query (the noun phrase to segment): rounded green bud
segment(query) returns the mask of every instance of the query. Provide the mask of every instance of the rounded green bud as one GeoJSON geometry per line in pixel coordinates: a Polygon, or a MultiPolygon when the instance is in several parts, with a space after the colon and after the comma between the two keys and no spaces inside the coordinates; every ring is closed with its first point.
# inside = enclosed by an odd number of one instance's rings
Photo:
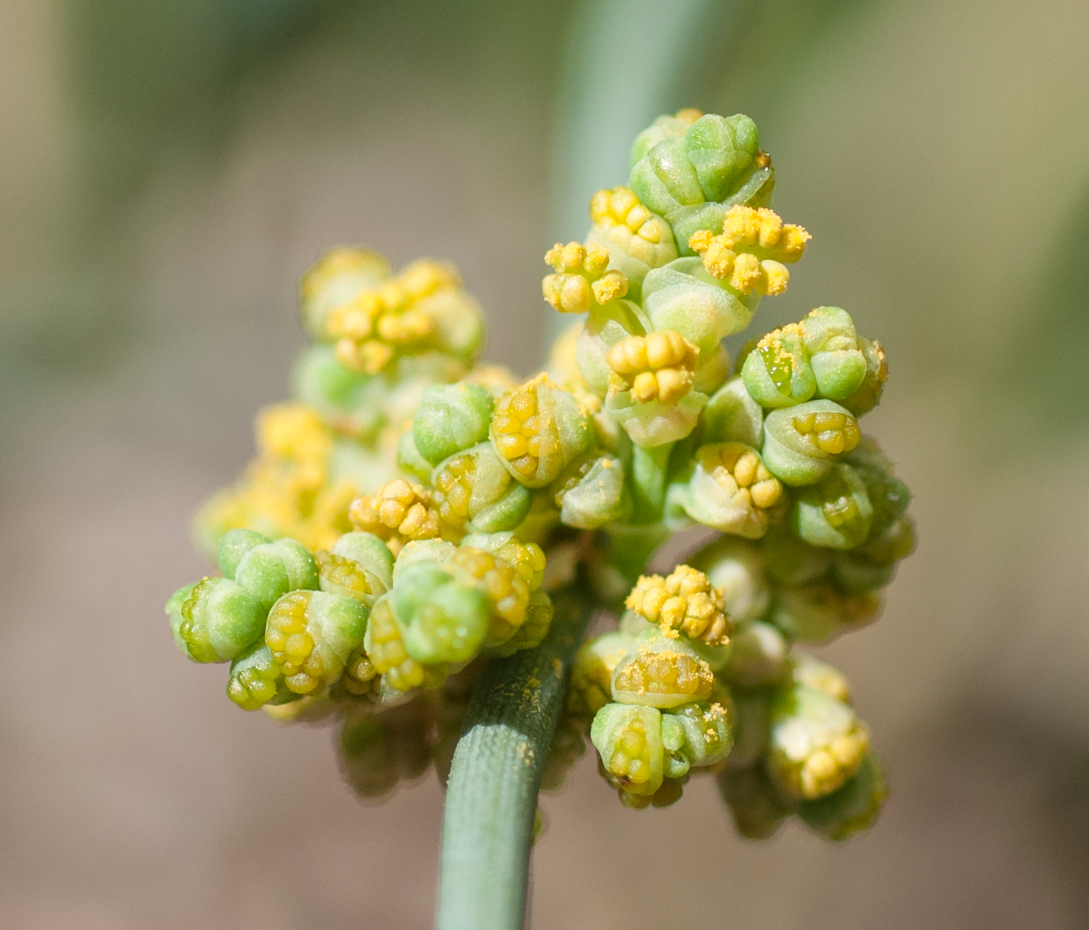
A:
{"type": "Polygon", "coordinates": [[[488,630],[490,611],[486,596],[471,586],[462,583],[439,564],[416,561],[400,572],[391,593],[390,603],[408,655],[424,665],[467,662],[477,654],[488,630]]]}
{"type": "Polygon", "coordinates": [[[355,598],[308,590],[291,592],[280,598],[269,613],[264,638],[275,660],[283,666],[286,685],[295,694],[312,694],[339,680],[348,661],[362,644],[368,621],[368,609],[355,598]]]}
{"type": "Polygon", "coordinates": [[[819,798],[836,791],[859,769],[869,750],[869,732],[850,706],[819,690],[803,685],[796,685],[775,695],[769,707],[770,725],[767,770],[772,779],[786,794],[799,800],[819,798]]]}
{"type": "Polygon", "coordinates": [[[611,696],[615,702],[623,704],[637,704],[659,708],[671,708],[710,697],[714,679],[711,668],[693,648],[677,639],[657,636],[637,640],[633,647],[616,665],[611,678],[611,696]]]}
{"type": "Polygon", "coordinates": [[[732,648],[728,661],[721,675],[731,683],[747,688],[759,687],[780,682],[786,673],[789,645],[780,630],[773,625],[762,621],[751,621],[737,627],[731,639],[732,648]]]}
{"type": "Polygon", "coordinates": [[[580,529],[596,529],[606,524],[623,520],[631,511],[631,502],[626,483],[624,465],[617,456],[591,454],[571,466],[550,489],[556,506],[560,508],[560,520],[564,525],[580,529]]]}
{"type": "Polygon", "coordinates": [[[397,449],[397,465],[399,469],[426,485],[430,480],[433,469],[432,464],[425,459],[416,447],[412,427],[403,430],[398,440],[397,449]]]}
{"type": "Polygon", "coordinates": [[[512,655],[518,651],[534,648],[540,644],[548,634],[554,614],[554,606],[548,593],[539,589],[530,593],[525,620],[516,630],[510,638],[501,643],[487,647],[484,651],[487,655],[501,658],[512,655]]]}
{"type": "Polygon", "coordinates": [[[644,402],[637,401],[631,391],[621,391],[609,394],[606,403],[606,409],[611,417],[622,426],[633,442],[640,447],[648,448],[678,441],[691,433],[697,424],[700,412],[709,399],[705,394],[692,390],[677,401],[669,403],[656,399],[644,402]]]}
{"type": "Polygon", "coordinates": [[[318,412],[324,421],[340,432],[366,442],[374,441],[389,419],[388,387],[382,378],[352,369],[339,362],[331,345],[310,346],[301,354],[294,368],[292,378],[295,397],[318,412]]]}
{"type": "Polygon", "coordinates": [[[206,578],[195,585],[177,591],[167,605],[176,639],[184,652],[195,661],[204,663],[230,661],[240,655],[261,636],[267,611],[256,597],[240,585],[226,578],[206,578]]]}
{"type": "Polygon", "coordinates": [[[581,646],[574,659],[567,701],[568,712],[581,719],[590,720],[599,709],[611,702],[611,685],[613,672],[620,661],[635,645],[635,637],[621,631],[610,631],[588,640],[581,646]]]}
{"type": "MultiPolygon", "coordinates": [[[[663,714],[663,740],[665,740],[666,721],[676,722],[680,724],[684,734],[683,744],[677,750],[693,768],[710,767],[722,762],[732,750],[733,740],[731,728],[732,708],[730,696],[719,688],[712,700],[690,703],[663,714]]],[[[666,771],[670,777],[678,777],[666,771]]]]}
{"type": "Polygon", "coordinates": [[[791,527],[800,539],[814,546],[836,549],[849,549],[862,543],[870,532],[873,510],[864,482],[857,472],[848,465],[837,463],[819,483],[800,489],[795,495],[790,514],[791,527]]]}
{"type": "Polygon", "coordinates": [[[872,826],[887,795],[887,785],[881,765],[871,752],[866,756],[857,772],[836,791],[821,798],[802,802],[798,809],[799,816],[809,828],[833,841],[842,841],[872,826]]]}
{"type": "Polygon", "coordinates": [[[386,544],[376,536],[367,532],[358,531],[343,534],[333,546],[332,554],[354,561],[366,575],[372,591],[377,597],[392,587],[393,579],[394,556],[386,544]]]}
{"type": "Polygon", "coordinates": [[[773,835],[793,811],[792,805],[784,799],[760,766],[750,768],[732,769],[728,768],[718,774],[718,782],[723,799],[730,808],[738,833],[749,839],[766,839],[773,835]]]}
{"type": "Polygon", "coordinates": [[[610,781],[624,793],[649,799],[662,785],[664,774],[664,749],[662,739],[662,715],[656,708],[640,705],[625,705],[610,703],[598,710],[591,727],[591,741],[599,753],[603,769],[610,781]]]}
{"type": "Polygon", "coordinates": [[[179,649],[184,653],[188,654],[187,646],[180,633],[180,627],[183,620],[181,609],[197,585],[193,583],[182,587],[176,590],[168,600],[165,606],[165,612],[170,619],[171,633],[179,649]]]}
{"type": "Polygon", "coordinates": [[[750,622],[764,615],[769,603],[770,591],[764,572],[764,560],[761,548],[752,542],[735,537],[726,536],[706,547],[689,560],[692,567],[704,573],[712,586],[721,590],[726,613],[737,623],[750,622]]]}
{"type": "Polygon", "coordinates": [[[496,404],[490,428],[491,441],[503,465],[516,480],[527,487],[538,488],[550,484],[573,462],[592,448],[595,442],[594,432],[591,421],[574,396],[556,385],[543,373],[500,397],[496,404]]]}
{"type": "Polygon", "coordinates": [[[700,350],[701,356],[708,356],[713,353],[722,339],[741,331],[749,324],[758,299],[756,294],[744,297],[735,293],[724,283],[709,274],[698,257],[678,259],[663,267],[650,270],[643,282],[644,307],[655,331],[677,331],[700,350]]]}
{"type": "Polygon", "coordinates": [[[857,594],[841,592],[830,584],[819,583],[802,587],[783,589],[777,592],[770,619],[791,639],[814,643],[825,643],[848,631],[861,628],[876,619],[881,607],[881,600],[871,592],[857,594]]]}
{"type": "Polygon", "coordinates": [[[861,387],[868,370],[867,361],[859,347],[859,341],[852,319],[846,311],[835,307],[820,307],[810,312],[802,322],[805,346],[810,354],[810,362],[819,396],[832,400],[841,401],[851,396],[861,387]]]}
{"type": "Polygon", "coordinates": [[[228,697],[244,710],[253,711],[268,705],[277,706],[297,700],[301,697],[290,691],[286,685],[282,666],[274,660],[271,650],[263,641],[259,641],[232,663],[227,688],[228,697]]]}
{"type": "Polygon", "coordinates": [[[495,402],[490,392],[484,386],[464,382],[456,384],[431,386],[424,392],[419,410],[413,421],[412,432],[416,448],[423,457],[434,465],[457,453],[486,440],[495,402]]]}
{"type": "Polygon", "coordinates": [[[752,167],[759,150],[759,139],[756,125],[749,117],[739,114],[727,118],[712,114],[706,114],[695,121],[687,131],[685,138],[686,154],[695,171],[705,198],[710,201],[724,202],[741,184],[746,172],[752,167]]]}
{"type": "Polygon", "coordinates": [[[878,404],[888,375],[888,368],[885,353],[879,342],[859,337],[860,349],[866,362],[866,373],[860,386],[855,392],[842,401],[842,405],[856,416],[860,416],[872,409],[878,404]]]}
{"type": "Polygon", "coordinates": [[[892,580],[899,561],[911,554],[915,544],[914,520],[904,516],[878,536],[871,530],[871,536],[859,548],[836,554],[832,564],[832,575],[838,586],[848,593],[860,593],[884,587],[892,580]]]}
{"type": "Polygon", "coordinates": [[[448,541],[439,539],[413,540],[404,545],[397,556],[393,568],[393,582],[395,583],[409,566],[419,562],[443,563],[457,551],[458,546],[448,541]]]}
{"type": "Polygon", "coordinates": [[[723,442],[739,442],[759,449],[763,441],[763,409],[750,395],[741,376],[731,379],[712,396],[703,411],[703,440],[708,443],[723,442]]]}
{"type": "Polygon", "coordinates": [[[894,476],[892,464],[873,438],[864,437],[854,451],[844,460],[856,470],[864,484],[874,510],[871,533],[877,535],[884,533],[904,516],[910,503],[911,495],[905,484],[894,476]]]}
{"type": "Polygon", "coordinates": [[[665,216],[680,207],[702,203],[706,199],[701,189],[699,177],[687,154],[685,138],[676,136],[669,136],[647,151],[631,169],[629,184],[642,203],[652,212],[665,216]]]}
{"type": "Polygon", "coordinates": [[[672,115],[664,115],[657,118],[650,126],[639,133],[634,141],[630,154],[629,167],[633,167],[652,149],[661,142],[671,138],[683,138],[692,123],[672,115]]]}
{"type": "Polygon", "coordinates": [[[293,539],[283,538],[272,541],[246,530],[231,530],[221,538],[217,551],[217,558],[225,576],[235,581],[256,597],[267,612],[278,598],[292,590],[318,588],[318,569],[314,558],[304,546],[293,539]]]}
{"type": "Polygon", "coordinates": [[[801,328],[798,324],[792,324],[766,335],[747,356],[742,366],[741,375],[746,389],[752,398],[764,408],[785,408],[808,401],[816,391],[817,383],[808,352],[803,342],[801,328]]]}
{"type": "Polygon", "coordinates": [[[662,714],[662,740],[664,752],[663,771],[666,779],[681,779],[687,776],[692,766],[691,762],[682,752],[686,739],[685,730],[680,720],[672,717],[668,714],[662,714]]]}
{"type": "Polygon", "coordinates": [[[855,417],[837,404],[828,400],[815,400],[789,408],[772,410],[764,420],[764,441],[761,451],[763,462],[770,472],[789,485],[798,486],[816,483],[827,475],[838,456],[853,451],[858,444],[861,435],[855,417]]]}
{"type": "Polygon", "coordinates": [[[456,532],[497,532],[514,529],[525,519],[533,503],[533,495],[523,484],[515,480],[490,443],[486,442],[451,457],[435,468],[431,480],[433,500],[443,524],[456,532]]]}

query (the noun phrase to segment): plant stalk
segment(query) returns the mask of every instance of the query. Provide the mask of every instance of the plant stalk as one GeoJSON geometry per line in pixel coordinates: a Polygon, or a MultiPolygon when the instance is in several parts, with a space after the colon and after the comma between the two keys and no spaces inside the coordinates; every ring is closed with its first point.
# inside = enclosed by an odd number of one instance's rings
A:
{"type": "Polygon", "coordinates": [[[474,693],[450,771],[443,822],[437,930],[522,930],[526,909],[529,857],[542,770],[563,703],[573,655],[584,638],[594,604],[580,588],[569,588],[554,595],[555,615],[548,635],[538,648],[489,662],[474,693]]]}

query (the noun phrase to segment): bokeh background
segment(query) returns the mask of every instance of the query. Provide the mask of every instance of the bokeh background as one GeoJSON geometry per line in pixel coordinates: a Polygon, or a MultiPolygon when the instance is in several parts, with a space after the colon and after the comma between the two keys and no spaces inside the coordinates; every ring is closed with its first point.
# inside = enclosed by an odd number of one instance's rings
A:
{"type": "Polygon", "coordinates": [[[671,15],[647,0],[627,0],[635,26],[596,43],[587,38],[626,3],[477,0],[4,0],[0,5],[0,855],[0,914],[18,928],[420,928],[432,920],[442,795],[433,775],[380,806],[362,806],[340,780],[327,730],[280,727],[225,701],[222,669],[192,666],[173,647],[161,606],[169,592],[207,568],[188,540],[190,512],[248,461],[254,409],[286,396],[289,364],[303,342],[294,311],[297,278],[331,244],[370,243],[399,264],[421,254],[453,259],[488,312],[491,357],[528,374],[540,359],[549,310],[540,299],[541,254],[556,239],[582,236],[590,191],[626,178],[612,126],[685,105],[755,117],[778,168],[777,209],[816,237],[786,296],[761,305],[761,332],[828,302],[844,306],[889,349],[893,377],[881,408],[867,420],[915,491],[920,549],[902,568],[881,623],[824,651],[847,672],[892,774],[892,799],[873,833],[837,848],[790,825],[765,844],[737,839],[710,780],[693,782],[676,808],[636,813],[622,808],[585,757],[561,794],[543,800],[549,827],[534,851],[532,927],[979,928],[1089,926],[1089,286],[1089,6],[1077,0],[833,0],[675,0],[703,8],[700,26],[670,37],[652,18],[671,15]]]}

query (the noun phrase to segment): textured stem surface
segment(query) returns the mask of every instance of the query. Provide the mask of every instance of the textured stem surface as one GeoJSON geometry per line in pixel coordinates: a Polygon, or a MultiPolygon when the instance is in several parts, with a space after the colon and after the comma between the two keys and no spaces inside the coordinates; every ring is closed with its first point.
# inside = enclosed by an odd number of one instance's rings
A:
{"type": "Polygon", "coordinates": [[[586,632],[593,605],[578,589],[571,589],[554,596],[556,612],[549,634],[540,646],[488,664],[474,694],[453,759],[447,791],[442,838],[441,869],[437,923],[439,930],[518,930],[524,925],[529,855],[542,768],[563,702],[571,661],[586,632]]]}

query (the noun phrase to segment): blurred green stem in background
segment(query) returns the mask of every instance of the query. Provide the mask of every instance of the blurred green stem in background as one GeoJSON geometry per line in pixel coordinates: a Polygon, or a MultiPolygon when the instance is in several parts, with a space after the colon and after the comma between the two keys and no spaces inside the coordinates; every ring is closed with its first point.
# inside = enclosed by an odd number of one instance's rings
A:
{"type": "Polygon", "coordinates": [[[538,648],[490,662],[475,691],[453,759],[445,806],[441,852],[442,861],[438,908],[438,930],[515,930],[522,927],[526,908],[529,856],[542,771],[565,696],[572,658],[586,634],[594,600],[574,588],[555,595],[555,614],[548,637],[538,648]]]}

